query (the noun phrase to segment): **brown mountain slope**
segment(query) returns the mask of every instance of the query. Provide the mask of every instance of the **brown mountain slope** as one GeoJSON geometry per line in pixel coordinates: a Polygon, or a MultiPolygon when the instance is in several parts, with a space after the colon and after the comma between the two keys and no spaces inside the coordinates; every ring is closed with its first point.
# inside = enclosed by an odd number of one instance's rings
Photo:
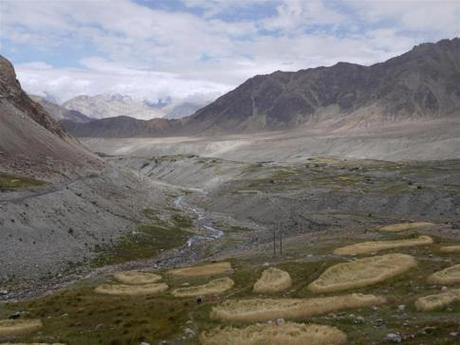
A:
{"type": "Polygon", "coordinates": [[[85,149],[73,138],[67,134],[40,105],[31,100],[23,90],[17,80],[13,66],[8,60],[0,55],[0,167],[2,171],[32,176],[45,179],[54,177],[71,175],[78,173],[79,169],[97,168],[103,164],[98,158],[85,149]]]}
{"type": "Polygon", "coordinates": [[[256,130],[291,128],[303,123],[310,127],[346,128],[379,125],[390,122],[424,119],[430,119],[460,114],[460,38],[444,40],[434,44],[423,44],[415,47],[407,53],[384,62],[370,66],[342,63],[329,67],[321,67],[291,72],[275,72],[269,75],[261,75],[253,77],[234,90],[221,97],[214,102],[198,111],[187,120],[186,128],[193,132],[238,132],[256,130]]]}
{"type": "Polygon", "coordinates": [[[118,138],[141,137],[147,137],[166,136],[171,134],[180,128],[180,120],[157,118],[149,120],[141,120],[126,116],[119,116],[109,118],[94,120],[84,123],[67,120],[60,121],[63,127],[70,133],[78,137],[97,137],[118,138]]]}

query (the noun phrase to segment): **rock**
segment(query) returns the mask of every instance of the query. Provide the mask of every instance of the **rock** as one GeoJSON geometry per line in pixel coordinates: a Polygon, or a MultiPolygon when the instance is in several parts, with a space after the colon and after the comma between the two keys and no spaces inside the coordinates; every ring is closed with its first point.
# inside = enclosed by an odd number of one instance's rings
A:
{"type": "Polygon", "coordinates": [[[458,337],[459,333],[457,332],[452,332],[448,334],[452,337],[458,337]]]}
{"type": "Polygon", "coordinates": [[[184,331],[185,336],[189,338],[190,338],[194,337],[196,333],[195,332],[195,331],[190,328],[185,328],[184,331]]]}
{"type": "Polygon", "coordinates": [[[399,311],[404,311],[406,308],[406,306],[404,305],[399,305],[398,308],[399,311]]]}
{"type": "Polygon", "coordinates": [[[8,317],[8,318],[12,320],[19,319],[21,315],[21,312],[16,312],[12,314],[8,317]]]}
{"type": "Polygon", "coordinates": [[[436,329],[436,327],[425,327],[422,331],[423,334],[433,334],[433,333],[436,329]]]}
{"type": "Polygon", "coordinates": [[[276,324],[279,326],[283,325],[285,324],[285,320],[282,318],[280,318],[276,320],[276,324]]]}
{"type": "Polygon", "coordinates": [[[448,291],[448,287],[444,286],[441,288],[441,291],[446,292],[444,291],[448,291]]]}
{"type": "Polygon", "coordinates": [[[400,335],[395,333],[389,333],[386,335],[386,339],[388,342],[397,343],[401,343],[402,339],[400,335]]]}
{"type": "Polygon", "coordinates": [[[9,291],[7,290],[0,290],[0,295],[7,295],[9,291]]]}
{"type": "Polygon", "coordinates": [[[138,345],[150,345],[150,344],[146,342],[142,342],[138,345]]]}

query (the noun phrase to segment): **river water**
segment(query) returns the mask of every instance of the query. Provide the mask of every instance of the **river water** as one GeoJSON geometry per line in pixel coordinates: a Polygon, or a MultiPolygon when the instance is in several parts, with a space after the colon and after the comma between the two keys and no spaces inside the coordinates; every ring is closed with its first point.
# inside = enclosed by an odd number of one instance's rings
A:
{"type": "Polygon", "coordinates": [[[187,246],[190,247],[199,242],[215,240],[224,236],[224,232],[214,227],[213,221],[209,218],[203,210],[189,205],[185,200],[185,196],[183,195],[176,198],[174,202],[174,206],[179,209],[183,210],[185,212],[194,214],[197,218],[197,227],[201,230],[202,234],[192,236],[187,242],[187,246]]]}

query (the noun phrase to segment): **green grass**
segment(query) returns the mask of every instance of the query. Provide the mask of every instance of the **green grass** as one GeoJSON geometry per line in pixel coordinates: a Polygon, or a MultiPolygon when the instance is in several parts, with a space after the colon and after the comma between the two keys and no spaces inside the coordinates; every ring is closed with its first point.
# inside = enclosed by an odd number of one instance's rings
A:
{"type": "Polygon", "coordinates": [[[0,190],[13,190],[30,187],[39,186],[46,184],[46,182],[38,180],[31,178],[12,175],[0,173],[0,190]]]}
{"type": "Polygon", "coordinates": [[[124,236],[113,246],[100,249],[99,255],[94,261],[95,266],[102,266],[110,264],[114,264],[153,257],[159,254],[163,251],[184,245],[187,240],[192,234],[184,230],[179,226],[168,226],[148,224],[142,224],[137,227],[135,231],[124,236]]]}
{"type": "Polygon", "coordinates": [[[143,341],[156,344],[162,339],[167,339],[177,334],[187,319],[187,311],[191,309],[190,302],[173,298],[166,295],[154,298],[146,296],[133,298],[129,297],[119,297],[99,295],[94,293],[95,282],[83,282],[53,295],[16,305],[8,305],[0,311],[0,317],[4,318],[11,313],[17,310],[27,310],[27,318],[42,318],[45,327],[40,334],[22,337],[18,341],[62,342],[71,345],[113,345],[138,344],[143,341]]]}
{"type": "MultiPolygon", "coordinates": [[[[98,295],[93,292],[95,285],[102,283],[101,279],[80,282],[71,287],[48,296],[15,304],[7,304],[0,311],[0,319],[18,311],[27,311],[27,317],[37,317],[43,320],[45,326],[42,333],[13,340],[18,341],[59,341],[70,345],[85,344],[91,345],[102,344],[138,344],[143,340],[155,345],[162,340],[174,341],[183,337],[183,328],[188,327],[200,331],[223,325],[218,321],[210,320],[209,315],[212,306],[230,298],[269,297],[283,297],[304,298],[335,295],[331,294],[315,294],[307,289],[307,284],[314,280],[328,267],[343,260],[335,257],[323,257],[312,260],[296,255],[294,259],[276,258],[272,265],[290,272],[294,285],[285,292],[273,295],[253,294],[252,286],[264,269],[262,262],[273,260],[269,254],[245,259],[231,260],[235,271],[231,276],[235,283],[235,288],[224,295],[205,297],[199,305],[194,298],[175,299],[167,292],[155,297],[119,297],[98,295]],[[186,324],[187,320],[191,320],[192,324],[186,324]]],[[[386,296],[389,303],[377,308],[363,308],[314,317],[299,321],[313,322],[335,326],[348,334],[350,344],[358,345],[373,344],[386,345],[385,335],[396,331],[404,336],[415,335],[413,339],[405,339],[404,344],[424,344],[445,345],[454,343],[450,333],[458,331],[460,320],[460,303],[453,304],[447,308],[432,312],[418,312],[414,307],[415,298],[439,291],[440,287],[427,284],[426,277],[431,273],[445,266],[447,257],[436,256],[435,245],[417,248],[409,248],[403,251],[418,257],[419,265],[405,274],[373,286],[346,291],[340,293],[360,292],[386,296]],[[404,312],[397,309],[400,304],[406,305],[404,312]],[[432,259],[428,254],[435,254],[432,259]]],[[[180,287],[185,282],[194,285],[206,283],[210,278],[200,277],[188,279],[164,275],[164,281],[172,288],[180,287]]],[[[198,344],[198,339],[194,337],[183,342],[183,344],[198,344]]],[[[329,253],[341,243],[327,245],[329,253]]]]}
{"type": "Polygon", "coordinates": [[[189,231],[193,225],[193,219],[187,215],[178,213],[174,208],[174,214],[171,216],[169,221],[161,219],[159,211],[149,208],[142,210],[144,216],[149,220],[149,224],[139,224],[134,231],[125,235],[117,241],[116,245],[98,248],[99,252],[97,258],[93,261],[93,265],[97,267],[142,259],[150,258],[155,256],[166,250],[182,246],[193,235],[189,231]]]}
{"type": "Polygon", "coordinates": [[[172,216],[172,220],[174,221],[176,225],[182,228],[191,228],[193,225],[193,220],[188,216],[184,214],[181,214],[177,213],[172,216]]]}
{"type": "Polygon", "coordinates": [[[159,213],[159,211],[150,208],[146,208],[145,210],[144,208],[142,212],[144,216],[151,220],[158,222],[160,222],[159,213]]]}

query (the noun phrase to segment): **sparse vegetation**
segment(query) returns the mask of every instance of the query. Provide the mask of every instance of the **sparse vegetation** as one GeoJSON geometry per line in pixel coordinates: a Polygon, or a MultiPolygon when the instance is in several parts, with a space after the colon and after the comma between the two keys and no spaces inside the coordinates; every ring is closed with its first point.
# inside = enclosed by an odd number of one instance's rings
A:
{"type": "Polygon", "coordinates": [[[280,318],[293,320],[298,319],[303,319],[312,316],[349,309],[365,307],[365,306],[378,305],[385,303],[385,298],[379,296],[356,294],[320,298],[302,299],[252,299],[228,300],[217,306],[213,307],[210,316],[213,319],[230,322],[239,322],[246,323],[250,322],[267,321],[280,318]]]}
{"type": "Polygon", "coordinates": [[[153,257],[165,250],[181,246],[185,244],[190,235],[190,233],[177,226],[164,226],[149,224],[138,225],[136,230],[124,236],[113,246],[108,246],[99,250],[99,255],[95,261],[95,265],[99,266],[118,263],[146,258],[153,257]]]}
{"type": "Polygon", "coordinates": [[[124,284],[138,285],[154,283],[162,279],[161,275],[150,272],[128,271],[124,272],[119,272],[114,274],[114,278],[118,281],[124,284]]]}
{"type": "Polygon", "coordinates": [[[202,285],[188,287],[184,287],[173,290],[172,293],[175,297],[188,297],[201,296],[215,294],[219,294],[224,292],[230,289],[234,286],[234,281],[227,277],[223,277],[225,278],[220,278],[212,280],[206,284],[202,285]]]}
{"type": "Polygon", "coordinates": [[[334,327],[320,325],[295,323],[289,322],[279,325],[275,323],[269,324],[255,324],[242,329],[238,328],[228,327],[223,329],[219,328],[211,331],[202,333],[200,338],[202,345],[257,345],[261,344],[280,345],[338,345],[345,344],[347,339],[346,334],[334,327]]]}
{"type": "Polygon", "coordinates": [[[308,287],[312,292],[319,293],[332,292],[373,285],[403,273],[417,265],[416,261],[411,255],[397,254],[387,254],[387,255],[364,258],[349,262],[338,264],[328,268],[318,279],[311,283],[308,287]]]}
{"type": "Polygon", "coordinates": [[[275,268],[268,268],[262,272],[262,275],[259,279],[254,285],[253,292],[262,293],[274,293],[286,290],[292,285],[292,281],[290,276],[288,272],[275,268]]]}
{"type": "Polygon", "coordinates": [[[96,287],[95,292],[101,294],[113,295],[120,296],[128,296],[151,295],[155,295],[163,292],[168,289],[168,285],[164,283],[149,283],[151,284],[135,285],[113,284],[104,284],[96,287]]]}
{"type": "Polygon", "coordinates": [[[26,188],[40,186],[46,184],[46,182],[27,177],[18,176],[0,173],[0,191],[21,189],[22,188],[26,188]]]}
{"type": "Polygon", "coordinates": [[[433,244],[432,238],[428,236],[421,236],[414,239],[379,241],[371,241],[359,243],[339,248],[334,251],[334,254],[341,255],[357,255],[364,254],[373,253],[384,250],[404,247],[408,247],[433,244]]]}
{"type": "Polygon", "coordinates": [[[35,332],[39,330],[43,327],[41,320],[37,319],[17,319],[15,320],[0,320],[0,337],[13,336],[17,336],[24,335],[35,332]]]}
{"type": "Polygon", "coordinates": [[[444,253],[455,253],[459,252],[460,254],[460,245],[455,245],[453,246],[444,246],[440,248],[440,251],[444,253]]]}
{"type": "Polygon", "coordinates": [[[233,272],[230,262],[221,262],[219,263],[215,263],[204,265],[189,267],[182,268],[171,270],[167,273],[176,276],[187,277],[208,276],[224,274],[229,274],[233,272]]]}
{"type": "Polygon", "coordinates": [[[448,291],[437,294],[431,295],[426,296],[418,298],[415,305],[418,310],[425,311],[430,311],[442,308],[452,303],[460,300],[460,289],[454,289],[448,291]]]}
{"type": "MultiPolygon", "coordinates": [[[[23,336],[15,338],[13,342],[58,342],[75,345],[137,344],[144,341],[154,344],[161,339],[172,343],[183,336],[183,327],[191,327],[197,331],[210,330],[222,325],[219,319],[209,319],[214,306],[218,307],[226,301],[254,299],[253,286],[262,270],[262,264],[265,259],[253,257],[247,260],[231,260],[234,271],[232,275],[236,288],[218,295],[203,297],[200,304],[190,299],[175,298],[166,292],[157,295],[115,296],[94,293],[95,284],[100,284],[100,279],[84,281],[48,296],[28,301],[6,304],[4,309],[0,309],[0,317],[4,318],[18,310],[26,310],[30,318],[46,318],[42,332],[33,336],[23,336]],[[193,324],[186,324],[192,320],[193,324]]],[[[437,319],[433,322],[433,314],[417,312],[416,308],[407,306],[405,312],[409,321],[407,326],[401,327],[401,314],[396,311],[399,304],[414,303],[411,296],[420,297],[435,292],[426,283],[426,273],[441,269],[442,262],[438,260],[421,260],[417,268],[384,284],[361,288],[361,292],[376,296],[374,308],[367,308],[367,304],[347,312],[343,309],[329,311],[322,309],[325,305],[334,308],[339,305],[334,298],[343,296],[320,297],[317,303],[306,308],[315,312],[315,308],[321,308],[321,313],[298,318],[302,321],[307,320],[313,323],[331,325],[340,329],[348,334],[348,343],[355,345],[381,344],[388,329],[399,331],[403,334],[416,334],[415,339],[409,338],[403,342],[411,345],[428,344],[445,345],[453,343],[449,333],[457,331],[460,320],[458,312],[459,304],[454,302],[449,308],[437,310],[435,315],[437,319]],[[437,327],[434,333],[423,333],[423,329],[437,327]],[[366,319],[364,323],[356,319],[359,315],[366,319]],[[386,294],[390,295],[386,303],[383,298],[386,294]]],[[[332,262],[328,259],[309,262],[296,260],[280,262],[277,267],[289,272],[293,281],[292,288],[283,292],[284,298],[272,298],[276,301],[289,299],[300,300],[317,300],[305,286],[308,281],[322,272],[332,262]]],[[[164,277],[172,289],[181,288],[184,281],[199,285],[205,284],[209,276],[195,276],[185,277],[168,275],[164,277]]],[[[410,250],[426,258],[431,251],[430,247],[417,247],[410,250]]],[[[192,345],[198,344],[198,338],[189,338],[185,343],[192,345]]],[[[332,243],[323,248],[324,252],[330,252],[332,243]]],[[[260,300],[270,305],[270,300],[260,298],[260,300]]]]}
{"type": "Polygon", "coordinates": [[[174,214],[172,218],[176,225],[182,228],[189,228],[193,226],[193,220],[189,217],[187,215],[181,214],[174,214]]]}
{"type": "Polygon", "coordinates": [[[429,283],[440,284],[451,284],[460,283],[460,264],[459,264],[452,266],[440,271],[433,273],[428,279],[429,283]]]}
{"type": "Polygon", "coordinates": [[[403,223],[388,225],[379,228],[380,231],[389,232],[401,232],[411,230],[417,230],[426,229],[435,226],[435,224],[427,222],[415,222],[413,223],[403,223]]]}

